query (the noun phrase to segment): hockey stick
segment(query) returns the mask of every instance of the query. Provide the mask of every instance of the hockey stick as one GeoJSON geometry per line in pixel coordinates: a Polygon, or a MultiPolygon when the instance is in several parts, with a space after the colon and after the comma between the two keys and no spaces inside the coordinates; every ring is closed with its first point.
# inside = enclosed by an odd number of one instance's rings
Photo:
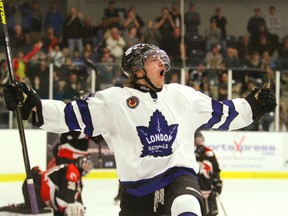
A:
{"type": "Polygon", "coordinates": [[[224,206],[220,199],[219,195],[217,195],[216,198],[217,198],[219,203],[220,203],[222,210],[225,216],[227,216],[227,214],[225,210],[224,206]]]}
{"type": "MultiPolygon", "coordinates": [[[[31,171],[29,159],[26,142],[23,124],[20,109],[20,105],[22,104],[19,104],[16,109],[16,113],[18,128],[19,133],[22,146],[22,150],[25,168],[26,174],[26,178],[31,207],[32,214],[38,214],[39,212],[37,201],[34,184],[31,171]]],[[[7,59],[9,75],[9,79],[10,83],[16,85],[14,74],[14,70],[13,66],[12,57],[9,38],[7,25],[6,23],[6,19],[3,0],[0,0],[0,11],[2,27],[3,27],[4,37],[5,42],[4,43],[7,59]]]]}

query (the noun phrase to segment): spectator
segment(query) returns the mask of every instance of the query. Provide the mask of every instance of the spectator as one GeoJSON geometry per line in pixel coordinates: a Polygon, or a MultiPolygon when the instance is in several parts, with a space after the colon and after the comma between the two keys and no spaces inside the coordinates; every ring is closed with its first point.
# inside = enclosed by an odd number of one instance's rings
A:
{"type": "Polygon", "coordinates": [[[250,60],[247,64],[247,68],[249,68],[248,75],[248,79],[252,79],[254,82],[259,84],[264,83],[267,79],[267,71],[263,70],[262,65],[261,57],[259,53],[257,52],[253,52],[250,60]]]}
{"type": "Polygon", "coordinates": [[[104,14],[102,18],[102,22],[101,25],[102,25],[104,29],[104,33],[107,30],[111,29],[113,27],[120,28],[121,18],[116,7],[116,5],[115,1],[109,1],[108,4],[108,8],[105,8],[104,10],[104,14]]]}
{"type": "Polygon", "coordinates": [[[49,99],[49,68],[47,65],[46,61],[41,61],[37,71],[36,72],[35,76],[33,77],[32,84],[33,89],[35,90],[41,99],[49,99]]]}
{"type": "Polygon", "coordinates": [[[34,44],[33,50],[27,54],[26,55],[21,51],[18,52],[17,56],[18,57],[13,59],[14,69],[15,76],[16,80],[23,82],[27,81],[26,66],[26,65],[31,58],[40,50],[42,46],[42,42],[40,42],[34,44]]]}
{"type": "Polygon", "coordinates": [[[63,27],[65,42],[66,40],[69,49],[71,57],[76,49],[80,52],[81,56],[83,53],[83,39],[84,24],[82,18],[82,14],[77,11],[76,7],[71,7],[69,13],[64,22],[64,29],[63,27]]]}
{"type": "Polygon", "coordinates": [[[60,42],[58,38],[56,37],[54,33],[54,29],[50,26],[46,28],[46,33],[42,38],[43,46],[43,50],[47,53],[48,53],[53,49],[54,45],[55,45],[60,42]]]}
{"type": "Polygon", "coordinates": [[[235,98],[240,97],[240,93],[242,92],[242,87],[243,89],[246,79],[246,75],[245,71],[241,70],[242,66],[242,65],[238,57],[238,50],[230,47],[228,47],[226,51],[226,55],[224,58],[224,64],[226,69],[231,69],[233,70],[232,75],[233,84],[232,89],[232,98],[235,98]]]}
{"type": "Polygon", "coordinates": [[[226,71],[221,73],[219,78],[218,95],[218,99],[219,101],[223,101],[228,99],[228,75],[226,71]]]}
{"type": "Polygon", "coordinates": [[[221,44],[222,37],[221,32],[221,31],[217,26],[216,19],[215,21],[214,19],[210,21],[210,27],[206,29],[205,30],[206,47],[206,51],[212,50],[211,49],[212,47],[216,45],[221,44]]]}
{"type": "Polygon", "coordinates": [[[197,66],[197,68],[192,70],[193,71],[189,71],[189,79],[196,83],[199,83],[200,85],[205,81],[206,73],[207,75],[206,67],[203,63],[199,63],[197,66]]]}
{"type": "Polygon", "coordinates": [[[93,51],[98,51],[99,48],[102,44],[104,39],[103,36],[103,31],[101,27],[99,26],[94,25],[91,16],[90,18],[89,16],[85,18],[83,33],[83,41],[84,47],[86,44],[90,44],[92,47],[93,51]]]}
{"type": "Polygon", "coordinates": [[[261,9],[259,8],[255,8],[254,11],[254,16],[251,17],[248,21],[247,25],[247,29],[250,35],[257,34],[259,33],[259,26],[262,25],[266,25],[265,19],[261,16],[261,9]]]}
{"type": "Polygon", "coordinates": [[[153,20],[149,20],[148,23],[146,30],[144,32],[144,42],[146,43],[153,44],[157,46],[159,46],[161,39],[161,35],[158,29],[156,28],[153,20]]]}
{"type": "Polygon", "coordinates": [[[137,29],[137,33],[139,31],[140,33],[140,24],[137,19],[136,16],[135,11],[131,9],[130,9],[127,14],[127,16],[125,20],[124,20],[122,25],[123,31],[123,36],[127,35],[129,30],[130,29],[132,28],[130,27],[135,27],[137,29]]]}
{"type": "Polygon", "coordinates": [[[199,27],[201,23],[200,18],[200,17],[199,13],[195,11],[195,4],[191,3],[189,5],[188,11],[185,12],[184,17],[185,29],[186,33],[188,36],[189,37],[194,35],[198,35],[199,33],[198,27],[199,27]]]}
{"type": "Polygon", "coordinates": [[[55,68],[56,66],[56,70],[57,70],[64,64],[65,60],[62,52],[61,49],[60,45],[58,44],[59,43],[55,44],[51,50],[50,50],[48,54],[50,59],[51,59],[51,62],[54,63],[55,68]]]}
{"type": "Polygon", "coordinates": [[[141,42],[140,41],[138,37],[137,36],[138,29],[137,28],[132,26],[128,29],[128,33],[123,35],[123,38],[126,43],[125,48],[124,46],[124,50],[127,50],[128,48],[137,44],[141,42]]]}
{"type": "Polygon", "coordinates": [[[22,0],[19,3],[19,11],[21,15],[21,26],[24,34],[29,34],[31,33],[32,25],[32,9],[30,3],[26,1],[22,1],[22,0]]]}
{"type": "Polygon", "coordinates": [[[5,2],[4,7],[7,23],[7,28],[9,33],[12,33],[14,30],[14,28],[16,24],[15,16],[16,12],[16,9],[14,5],[8,2],[5,2]]]}
{"type": "Polygon", "coordinates": [[[39,3],[37,0],[33,0],[31,5],[32,9],[31,27],[31,36],[32,42],[38,42],[41,38],[42,29],[43,17],[42,11],[40,10],[39,3]]]}
{"type": "Polygon", "coordinates": [[[276,40],[275,40],[276,38],[268,32],[266,27],[265,24],[260,24],[258,27],[258,32],[252,34],[250,37],[251,44],[253,45],[253,50],[258,52],[261,54],[265,51],[267,51],[271,54],[269,55],[273,55],[275,51],[278,47],[279,42],[276,40]]]}
{"type": "Polygon", "coordinates": [[[72,69],[69,70],[68,80],[65,84],[64,89],[64,96],[65,94],[64,100],[72,101],[75,97],[77,97],[79,91],[83,90],[83,89],[80,82],[79,81],[77,71],[72,67],[74,69],[70,70],[72,69]]]}
{"type": "Polygon", "coordinates": [[[10,43],[12,50],[12,56],[16,56],[18,52],[23,50],[24,42],[25,44],[25,39],[24,34],[23,34],[21,25],[15,25],[13,33],[11,34],[10,43]]]}
{"type": "Polygon", "coordinates": [[[211,95],[211,97],[217,100],[218,96],[218,91],[219,77],[220,69],[222,69],[223,65],[223,57],[221,53],[220,52],[221,46],[219,45],[214,45],[211,50],[206,54],[204,62],[208,66],[206,67],[210,69],[207,72],[207,80],[209,83],[209,87],[211,95]]]}
{"type": "Polygon", "coordinates": [[[114,59],[110,52],[108,50],[108,52],[106,51],[103,55],[101,61],[101,62],[97,67],[99,75],[100,86],[100,90],[106,89],[107,88],[113,86],[113,79],[115,75],[115,70],[116,68],[114,63],[114,59]]]}
{"type": "Polygon", "coordinates": [[[282,26],[281,18],[276,14],[276,10],[275,6],[270,6],[269,9],[269,15],[267,15],[265,21],[266,21],[267,29],[270,34],[275,35],[279,37],[280,30],[282,26]]]}
{"type": "MultiPolygon", "coordinates": [[[[131,5],[128,11],[133,10],[135,14],[136,18],[136,19],[138,22],[140,26],[139,28],[139,32],[142,32],[143,28],[145,25],[145,24],[143,20],[137,12],[136,10],[136,6],[135,5],[131,5]]],[[[127,18],[127,15],[125,15],[125,18],[127,18]]]]}
{"type": "Polygon", "coordinates": [[[167,44],[167,46],[166,50],[168,55],[173,61],[175,65],[179,66],[181,63],[181,55],[182,57],[181,48],[181,29],[179,27],[175,27],[173,31],[172,37],[169,44],[167,44]]]}
{"type": "Polygon", "coordinates": [[[216,25],[218,29],[219,28],[221,32],[221,36],[224,41],[227,35],[226,29],[227,21],[226,16],[225,18],[222,14],[222,11],[220,7],[217,7],[215,10],[215,15],[210,18],[210,21],[214,20],[216,21],[216,25]]]}
{"type": "Polygon", "coordinates": [[[171,9],[170,14],[174,22],[176,27],[181,28],[181,16],[178,4],[177,2],[173,2],[172,5],[171,9]]]}
{"type": "Polygon", "coordinates": [[[59,10],[57,1],[56,0],[52,0],[50,6],[50,10],[45,14],[44,27],[46,29],[50,26],[53,28],[55,36],[58,38],[61,38],[63,33],[63,27],[65,18],[63,13],[59,10]]]}
{"type": "Polygon", "coordinates": [[[250,59],[251,54],[253,50],[252,45],[250,41],[250,37],[248,35],[244,35],[240,37],[239,42],[238,52],[240,61],[241,61],[242,65],[249,61],[250,59]]]}
{"type": "Polygon", "coordinates": [[[115,60],[115,63],[118,64],[121,62],[122,57],[124,53],[124,50],[123,50],[126,44],[125,40],[123,38],[120,34],[119,30],[115,27],[114,26],[111,30],[111,34],[110,37],[107,38],[106,42],[106,46],[110,51],[115,60]]]}
{"type": "Polygon", "coordinates": [[[262,53],[262,60],[261,58],[262,64],[262,68],[267,71],[267,80],[274,80],[275,76],[274,78],[274,73],[276,69],[276,64],[272,59],[269,53],[269,52],[266,51],[262,53]]]}
{"type": "Polygon", "coordinates": [[[176,26],[169,11],[167,7],[163,7],[161,11],[161,16],[156,18],[155,27],[157,30],[158,28],[161,35],[161,38],[160,47],[166,50],[167,49],[167,45],[171,42],[171,33],[176,26]]]}

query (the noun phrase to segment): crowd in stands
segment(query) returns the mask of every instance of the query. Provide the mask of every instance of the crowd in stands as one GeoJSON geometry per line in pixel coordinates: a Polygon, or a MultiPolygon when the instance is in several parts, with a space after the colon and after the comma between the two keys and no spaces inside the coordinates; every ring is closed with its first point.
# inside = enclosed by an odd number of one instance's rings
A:
{"type": "MultiPolygon", "coordinates": [[[[197,11],[196,5],[191,3],[185,12],[184,17],[181,17],[178,3],[174,2],[171,6],[164,6],[155,18],[144,22],[137,12],[136,6],[132,5],[124,11],[119,9],[116,1],[109,1],[103,12],[101,23],[94,24],[92,18],[83,14],[75,7],[71,7],[67,14],[60,10],[57,1],[51,1],[51,7],[44,12],[40,8],[41,1],[34,0],[30,1],[19,1],[16,6],[6,2],[5,8],[15,71],[15,75],[18,80],[28,83],[37,91],[41,98],[48,98],[48,88],[49,64],[54,63],[53,83],[54,81],[53,98],[61,100],[72,100],[80,90],[89,91],[88,84],[90,78],[91,70],[97,70],[97,90],[104,89],[111,86],[121,86],[124,79],[121,69],[121,59],[126,49],[131,46],[141,42],[154,44],[165,50],[172,60],[172,68],[179,68],[171,72],[168,82],[179,82],[179,69],[184,63],[189,68],[186,79],[186,84],[215,98],[221,100],[227,99],[227,69],[233,69],[233,97],[245,96],[250,89],[268,80],[273,79],[275,70],[288,70],[288,36],[280,39],[281,18],[277,15],[275,6],[268,7],[269,14],[264,17],[261,13],[261,8],[255,8],[254,12],[247,24],[247,34],[236,36],[230,35],[226,26],[229,21],[223,13],[221,7],[217,7],[211,17],[203,35],[199,31],[199,25],[206,25],[201,22],[201,15],[197,11]],[[185,42],[183,45],[181,38],[181,27],[185,27],[185,42]],[[21,23],[16,23],[15,18],[16,10],[21,14],[21,23]],[[185,26],[181,26],[183,18],[185,26]]],[[[2,59],[0,64],[1,78],[0,76],[1,86],[5,85],[8,81],[7,64],[6,60],[2,59]]],[[[288,99],[287,93],[283,93],[284,101],[282,109],[287,109],[288,99]]],[[[287,116],[283,115],[282,121],[287,124],[287,116]]],[[[284,87],[287,82],[287,77],[282,79],[284,87]]]]}

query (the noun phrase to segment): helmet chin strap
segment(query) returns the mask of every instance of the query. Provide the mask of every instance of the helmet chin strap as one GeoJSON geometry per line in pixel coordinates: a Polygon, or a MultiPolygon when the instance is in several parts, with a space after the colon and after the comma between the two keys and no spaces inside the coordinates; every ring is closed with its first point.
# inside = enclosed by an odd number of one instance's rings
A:
{"type": "Polygon", "coordinates": [[[136,80],[144,79],[153,89],[151,90],[155,90],[153,91],[158,92],[162,90],[162,88],[157,88],[147,76],[147,73],[144,67],[143,68],[144,73],[145,73],[143,77],[136,78],[138,79],[136,80]]]}

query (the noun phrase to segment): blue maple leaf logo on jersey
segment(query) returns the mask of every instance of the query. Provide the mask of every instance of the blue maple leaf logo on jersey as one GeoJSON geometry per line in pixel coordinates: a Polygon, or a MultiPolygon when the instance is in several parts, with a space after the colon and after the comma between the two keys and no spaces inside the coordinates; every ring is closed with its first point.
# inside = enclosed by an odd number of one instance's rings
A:
{"type": "Polygon", "coordinates": [[[142,126],[140,126],[136,127],[138,134],[139,137],[143,146],[142,155],[141,153],[140,157],[144,157],[150,155],[155,156],[153,157],[163,156],[167,156],[172,154],[172,145],[176,137],[178,128],[178,124],[173,124],[169,126],[165,118],[159,110],[156,110],[151,117],[151,119],[148,127],[142,126]]]}

